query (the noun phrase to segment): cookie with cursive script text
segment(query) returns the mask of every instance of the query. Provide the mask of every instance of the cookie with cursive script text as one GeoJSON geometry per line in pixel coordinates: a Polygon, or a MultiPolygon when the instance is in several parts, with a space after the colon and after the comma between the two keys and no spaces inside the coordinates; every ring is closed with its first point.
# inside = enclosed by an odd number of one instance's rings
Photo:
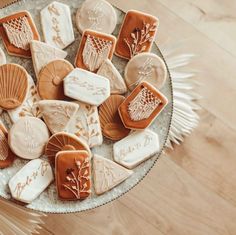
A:
{"type": "Polygon", "coordinates": [[[157,18],[151,15],[139,11],[131,10],[127,12],[125,17],[119,33],[118,40],[116,45],[115,54],[120,57],[127,59],[130,59],[137,54],[150,51],[157,31],[158,24],[159,22],[157,18]]]}
{"type": "Polygon", "coordinates": [[[11,15],[4,17],[0,19],[0,34],[2,38],[5,47],[8,53],[8,54],[26,58],[31,57],[31,55],[29,43],[33,40],[40,40],[40,37],[36,27],[32,18],[29,12],[25,11],[21,11],[21,12],[14,13],[11,15]]]}
{"type": "Polygon", "coordinates": [[[168,101],[166,97],[154,87],[150,84],[146,82],[143,82],[138,85],[119,107],[119,113],[122,121],[125,127],[129,129],[135,129],[139,130],[144,129],[151,125],[151,124],[164,108],[167,105],[168,101]]]}
{"type": "Polygon", "coordinates": [[[81,138],[73,134],[71,134],[64,132],[60,132],[51,136],[46,146],[45,151],[45,155],[49,158],[50,162],[54,165],[55,163],[55,158],[57,153],[61,151],[68,151],[83,150],[88,152],[89,156],[91,156],[91,152],[89,147],[85,141],[81,138]]]}
{"type": "Polygon", "coordinates": [[[55,168],[56,176],[56,181],[58,196],[61,200],[84,200],[90,195],[91,191],[91,169],[90,156],[87,151],[80,151],[61,151],[56,154],[55,168]]]}
{"type": "Polygon", "coordinates": [[[82,3],[81,8],[78,9],[76,16],[76,23],[78,30],[79,28],[80,33],[82,33],[87,29],[95,30],[101,32],[109,34],[111,34],[114,30],[116,26],[117,20],[117,16],[115,11],[112,5],[108,2],[104,0],[87,0],[82,3]]]}
{"type": "Polygon", "coordinates": [[[18,156],[25,159],[33,159],[41,157],[44,153],[45,146],[49,138],[49,133],[48,129],[46,125],[41,119],[34,117],[22,117],[12,126],[9,132],[9,139],[8,139],[11,150],[18,156]]]}
{"type": "Polygon", "coordinates": [[[26,203],[30,203],[38,197],[49,185],[53,180],[53,173],[52,169],[50,165],[47,161],[39,159],[35,159],[30,161],[13,176],[10,180],[8,186],[9,184],[10,191],[13,198],[19,201],[26,203]]]}
{"type": "Polygon", "coordinates": [[[112,59],[115,47],[116,42],[116,38],[114,36],[107,34],[91,30],[85,30],[82,36],[82,37],[75,61],[75,67],[78,67],[93,72],[97,72],[97,71],[102,64],[106,59],[112,59]]]}
{"type": "Polygon", "coordinates": [[[167,70],[166,66],[164,62],[160,57],[155,54],[146,52],[148,53],[142,53],[135,56],[127,63],[125,70],[125,80],[127,85],[130,90],[133,90],[140,82],[145,81],[149,82],[153,86],[158,89],[161,89],[165,83],[167,76],[167,70]]]}
{"type": "Polygon", "coordinates": [[[9,167],[13,163],[16,156],[15,155],[11,150],[9,147],[8,142],[8,131],[2,122],[0,120],[0,166],[1,170],[3,168],[9,167]]]}
{"type": "Polygon", "coordinates": [[[63,49],[70,45],[75,39],[73,29],[71,17],[70,7],[68,5],[58,2],[54,1],[47,6],[43,9],[41,10],[40,14],[41,18],[41,22],[44,38],[46,43],[52,46],[56,47],[60,49],[63,49]]]}
{"type": "Polygon", "coordinates": [[[64,100],[69,99],[64,95],[63,84],[63,80],[74,68],[72,64],[71,64],[67,61],[62,59],[54,60],[50,62],[42,68],[39,74],[38,79],[38,90],[39,94],[42,99],[51,100],[64,100]]]}
{"type": "Polygon", "coordinates": [[[150,130],[146,129],[141,131],[136,131],[132,133],[128,136],[121,140],[117,142],[113,145],[113,152],[114,160],[118,163],[122,165],[127,168],[132,169],[138,165],[142,162],[148,159],[154,155],[155,154],[159,152],[160,148],[159,139],[158,135],[154,132],[150,130]]]}
{"type": "Polygon", "coordinates": [[[109,159],[100,156],[95,154],[93,158],[93,167],[94,183],[95,193],[99,195],[104,193],[110,190],[124,181],[129,177],[132,175],[133,171],[127,169],[114,162],[109,159]]]}

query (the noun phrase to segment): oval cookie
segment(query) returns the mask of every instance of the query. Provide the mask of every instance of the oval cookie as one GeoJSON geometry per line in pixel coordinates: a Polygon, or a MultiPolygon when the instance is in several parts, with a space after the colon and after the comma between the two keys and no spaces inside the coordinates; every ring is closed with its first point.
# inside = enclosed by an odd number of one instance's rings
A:
{"type": "Polygon", "coordinates": [[[85,0],[80,9],[78,9],[76,16],[76,23],[77,27],[81,34],[82,33],[83,33],[85,29],[90,29],[109,34],[111,34],[114,30],[116,26],[117,20],[117,16],[115,11],[111,4],[104,0],[85,0]]]}
{"type": "Polygon", "coordinates": [[[24,68],[22,66],[14,64],[5,64],[1,66],[0,67],[0,107],[6,110],[14,109],[15,108],[19,107],[23,102],[27,94],[28,86],[28,74],[24,68]]]}
{"type": "Polygon", "coordinates": [[[64,132],[60,132],[53,135],[52,135],[47,144],[45,150],[45,154],[54,165],[55,161],[55,158],[57,153],[61,151],[66,151],[83,150],[87,151],[89,154],[90,156],[91,154],[90,150],[88,146],[85,142],[75,135],[64,132]]]}
{"type": "Polygon", "coordinates": [[[56,60],[51,62],[44,67],[42,69],[40,73],[39,72],[38,83],[38,88],[39,94],[42,99],[55,100],[65,100],[66,96],[64,95],[63,86],[63,80],[73,69],[73,67],[68,61],[64,60],[56,60]]]}
{"type": "Polygon", "coordinates": [[[128,63],[125,69],[125,77],[126,83],[129,89],[132,90],[142,81],[146,81],[153,85],[155,88],[160,89],[162,88],[166,80],[167,76],[167,71],[166,66],[163,60],[158,56],[152,53],[142,53],[133,57],[128,63]]]}
{"type": "Polygon", "coordinates": [[[3,123],[0,120],[0,169],[5,168],[11,165],[13,162],[15,158],[15,154],[10,150],[8,143],[8,132],[3,123]]]}
{"type": "Polygon", "coordinates": [[[116,141],[121,139],[125,137],[129,134],[130,130],[125,128],[120,118],[118,110],[119,107],[125,99],[125,97],[120,95],[111,95],[99,108],[99,117],[103,135],[109,139],[116,141]]]}
{"type": "Polygon", "coordinates": [[[12,151],[18,156],[25,159],[34,159],[39,157],[43,155],[45,146],[49,138],[49,132],[46,125],[41,119],[33,117],[22,117],[13,125],[9,132],[9,145],[12,151]]]}

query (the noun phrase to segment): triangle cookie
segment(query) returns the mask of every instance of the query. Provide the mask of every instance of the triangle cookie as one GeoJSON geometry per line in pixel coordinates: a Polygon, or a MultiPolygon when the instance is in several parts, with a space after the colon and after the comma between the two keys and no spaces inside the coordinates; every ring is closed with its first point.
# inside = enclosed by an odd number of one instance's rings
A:
{"type": "Polygon", "coordinates": [[[127,92],[127,87],[122,77],[119,72],[109,59],[108,59],[106,60],[105,60],[99,69],[97,73],[99,75],[106,77],[110,82],[110,86],[111,94],[123,94],[127,92]]]}
{"type": "Polygon", "coordinates": [[[94,181],[94,185],[96,194],[102,194],[110,190],[128,178],[133,172],[133,171],[127,169],[110,160],[97,155],[94,155],[93,161],[94,181]]]}
{"type": "Polygon", "coordinates": [[[79,109],[79,105],[78,104],[64,101],[50,100],[43,100],[38,102],[38,106],[43,118],[49,129],[53,134],[58,132],[65,131],[70,121],[79,109]]]}
{"type": "Polygon", "coordinates": [[[36,76],[37,77],[38,77],[40,70],[46,65],[50,62],[57,59],[63,59],[67,56],[67,52],[47,44],[46,43],[34,40],[32,42],[31,40],[30,47],[32,56],[33,64],[36,76]]]}

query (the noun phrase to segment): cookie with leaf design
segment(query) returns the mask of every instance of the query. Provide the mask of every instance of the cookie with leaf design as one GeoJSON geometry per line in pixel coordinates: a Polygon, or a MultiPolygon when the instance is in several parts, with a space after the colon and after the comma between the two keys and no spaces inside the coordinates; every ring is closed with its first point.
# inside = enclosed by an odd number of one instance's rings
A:
{"type": "Polygon", "coordinates": [[[61,200],[81,200],[85,199],[90,195],[91,191],[91,168],[90,157],[87,151],[59,151],[56,156],[55,167],[56,177],[56,181],[58,196],[61,200]]]}
{"type": "Polygon", "coordinates": [[[82,37],[75,61],[75,66],[95,73],[106,59],[112,59],[115,47],[116,42],[116,38],[114,36],[107,34],[91,30],[85,30],[82,36],[82,37]]]}
{"type": "Polygon", "coordinates": [[[156,17],[139,11],[131,10],[127,12],[120,30],[116,46],[115,53],[118,56],[127,59],[129,59],[138,54],[144,52],[150,52],[153,42],[155,38],[159,21],[156,17]]]}
{"type": "Polygon", "coordinates": [[[0,34],[3,40],[3,42],[7,51],[10,55],[13,55],[23,57],[31,57],[31,55],[29,43],[33,40],[40,40],[40,37],[38,33],[37,29],[31,16],[29,12],[25,11],[21,11],[8,16],[4,17],[0,19],[0,34]]]}

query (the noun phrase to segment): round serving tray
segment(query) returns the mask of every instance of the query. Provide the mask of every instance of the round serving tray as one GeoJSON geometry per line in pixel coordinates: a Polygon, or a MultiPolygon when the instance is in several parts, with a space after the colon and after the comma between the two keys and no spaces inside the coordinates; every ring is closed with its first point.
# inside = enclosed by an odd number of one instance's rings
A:
{"type": "MultiPolygon", "coordinates": [[[[91,197],[83,201],[69,202],[58,201],[55,183],[52,183],[46,191],[45,191],[35,200],[31,204],[25,205],[26,208],[49,213],[60,213],[79,212],[95,208],[105,204],[116,199],[127,192],[139,183],[147,174],[153,166],[163,150],[167,139],[171,121],[173,107],[172,84],[170,74],[168,69],[168,75],[167,80],[161,92],[168,98],[169,102],[167,106],[157,118],[150,128],[159,135],[161,151],[157,154],[134,169],[134,174],[124,182],[105,194],[98,196],[92,191],[91,197]]],[[[41,35],[41,39],[43,39],[40,22],[40,10],[49,4],[52,0],[25,0],[18,2],[3,9],[0,9],[0,17],[2,17],[17,11],[28,10],[31,14],[41,35]]],[[[17,202],[12,200],[7,184],[9,179],[28,161],[18,158],[11,167],[0,170],[0,196],[17,204],[17,202]]],[[[73,63],[80,42],[81,36],[76,27],[75,20],[75,15],[77,10],[82,4],[83,0],[57,0],[60,2],[70,5],[76,41],[67,48],[68,55],[66,59],[73,63]]],[[[35,80],[35,77],[31,59],[27,59],[11,56],[10,57],[5,50],[8,63],[16,63],[24,66],[35,80]]],[[[102,146],[96,147],[91,151],[107,158],[112,159],[112,150],[113,142],[104,138],[104,142],[102,146]]],[[[114,55],[113,62],[122,75],[128,60],[126,60],[119,58],[114,55]]],[[[117,37],[125,13],[119,9],[115,8],[118,18],[118,24],[113,34],[117,37]]],[[[8,114],[4,113],[0,116],[9,128],[11,124],[8,114]]],[[[155,43],[151,51],[164,59],[159,49],[155,43]]],[[[2,42],[0,40],[0,47],[4,49],[2,42]]]]}

